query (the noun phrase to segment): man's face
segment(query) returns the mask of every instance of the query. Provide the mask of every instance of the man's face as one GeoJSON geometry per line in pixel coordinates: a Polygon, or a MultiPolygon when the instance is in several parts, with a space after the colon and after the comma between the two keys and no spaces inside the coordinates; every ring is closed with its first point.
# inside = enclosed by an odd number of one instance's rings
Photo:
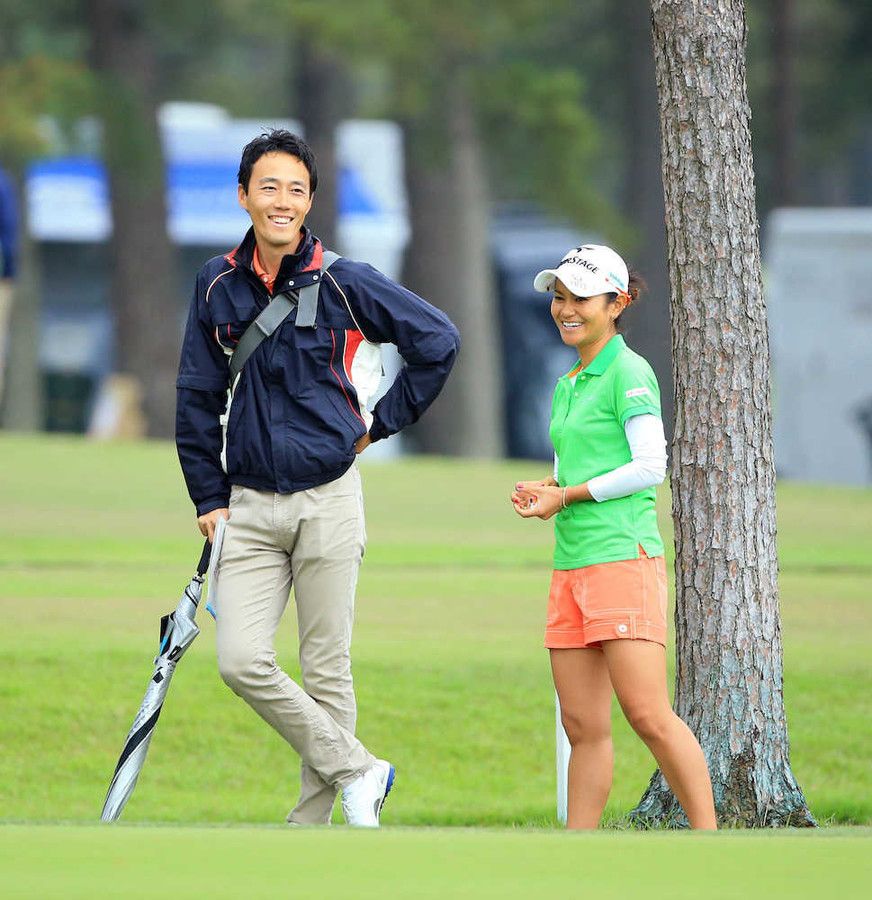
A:
{"type": "Polygon", "coordinates": [[[293,253],[299,244],[301,228],[314,200],[310,190],[309,174],[304,164],[296,157],[283,152],[277,152],[262,155],[253,165],[247,193],[242,185],[238,186],[239,203],[250,215],[258,243],[286,253],[293,253]]]}

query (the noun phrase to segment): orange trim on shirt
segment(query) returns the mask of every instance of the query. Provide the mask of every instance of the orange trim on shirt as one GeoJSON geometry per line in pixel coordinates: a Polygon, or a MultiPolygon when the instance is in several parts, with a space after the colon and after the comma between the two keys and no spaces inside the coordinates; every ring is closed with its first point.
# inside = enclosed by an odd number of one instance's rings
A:
{"type": "Polygon", "coordinates": [[[257,246],[255,244],[252,260],[252,267],[255,273],[263,282],[272,295],[278,271],[271,273],[265,268],[261,262],[258,252],[257,246]]]}

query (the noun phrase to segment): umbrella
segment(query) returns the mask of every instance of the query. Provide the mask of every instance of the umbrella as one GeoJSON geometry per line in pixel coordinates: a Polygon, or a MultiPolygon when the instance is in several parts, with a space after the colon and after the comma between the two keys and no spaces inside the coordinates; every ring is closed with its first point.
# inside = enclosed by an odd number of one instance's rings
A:
{"type": "Polygon", "coordinates": [[[103,808],[101,817],[104,822],[115,821],[120,815],[136,784],[177,663],[200,632],[194,620],[201,597],[204,578],[208,565],[211,573],[214,567],[209,565],[210,556],[219,557],[221,535],[216,532],[214,545],[206,541],[196,572],[186,588],[175,610],[161,618],[159,648],[154,663],[154,669],[143,700],[126,740],[112,779],[103,808]]]}

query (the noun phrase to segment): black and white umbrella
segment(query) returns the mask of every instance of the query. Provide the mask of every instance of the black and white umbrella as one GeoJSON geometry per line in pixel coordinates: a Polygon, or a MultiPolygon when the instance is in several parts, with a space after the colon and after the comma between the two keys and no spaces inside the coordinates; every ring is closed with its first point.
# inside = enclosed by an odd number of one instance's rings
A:
{"type": "MultiPolygon", "coordinates": [[[[187,586],[175,610],[161,618],[159,647],[152,674],[145,695],[126,740],[112,779],[103,808],[101,817],[104,822],[114,821],[119,817],[135,786],[144,762],[177,663],[200,632],[194,620],[201,599],[203,585],[208,565],[210,575],[209,590],[213,594],[214,562],[210,566],[210,555],[216,563],[220,553],[220,540],[223,535],[223,528],[216,529],[214,544],[206,542],[195,574],[187,586]]],[[[219,523],[223,526],[224,520],[219,518],[219,523]]]]}

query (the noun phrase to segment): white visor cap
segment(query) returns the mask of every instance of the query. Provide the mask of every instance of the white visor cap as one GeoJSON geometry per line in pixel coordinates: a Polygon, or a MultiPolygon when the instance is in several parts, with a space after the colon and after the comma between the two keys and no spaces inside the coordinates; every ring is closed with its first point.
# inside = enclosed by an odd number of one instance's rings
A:
{"type": "Polygon", "coordinates": [[[576,297],[588,297],[606,293],[628,294],[629,272],[625,262],[614,250],[604,245],[587,244],[570,250],[563,258],[557,269],[547,269],[540,272],[534,277],[533,286],[537,292],[546,293],[552,291],[558,278],[576,297]]]}

